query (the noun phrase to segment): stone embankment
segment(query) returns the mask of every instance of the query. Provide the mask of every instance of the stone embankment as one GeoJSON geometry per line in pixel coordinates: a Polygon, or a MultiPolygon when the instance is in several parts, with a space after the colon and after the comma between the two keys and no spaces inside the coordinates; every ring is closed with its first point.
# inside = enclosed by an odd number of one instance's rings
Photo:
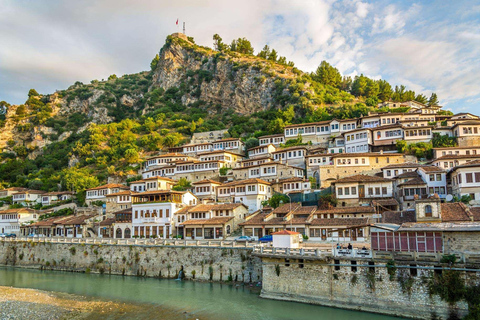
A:
{"type": "Polygon", "coordinates": [[[175,278],[180,277],[189,279],[221,281],[257,282],[262,280],[261,258],[251,256],[251,248],[242,247],[198,246],[177,245],[169,241],[166,245],[156,244],[108,244],[62,243],[22,241],[1,241],[0,246],[0,265],[4,265],[92,273],[98,273],[165,278],[175,278]]]}

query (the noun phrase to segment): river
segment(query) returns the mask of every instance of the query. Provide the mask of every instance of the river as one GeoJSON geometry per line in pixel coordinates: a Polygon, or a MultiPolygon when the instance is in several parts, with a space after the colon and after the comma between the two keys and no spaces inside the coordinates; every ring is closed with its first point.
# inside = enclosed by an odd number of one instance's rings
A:
{"type": "MultiPolygon", "coordinates": [[[[0,286],[9,286],[17,288],[28,288],[61,293],[65,293],[82,296],[93,300],[112,301],[144,306],[131,313],[126,313],[121,316],[115,315],[114,319],[188,319],[211,320],[229,319],[256,320],[307,319],[330,320],[387,320],[400,319],[381,315],[289,302],[269,300],[260,298],[257,290],[246,287],[226,284],[196,282],[122,276],[75,273],[12,268],[0,268],[0,286]]],[[[103,315],[102,319],[109,319],[108,315],[103,315]]]]}

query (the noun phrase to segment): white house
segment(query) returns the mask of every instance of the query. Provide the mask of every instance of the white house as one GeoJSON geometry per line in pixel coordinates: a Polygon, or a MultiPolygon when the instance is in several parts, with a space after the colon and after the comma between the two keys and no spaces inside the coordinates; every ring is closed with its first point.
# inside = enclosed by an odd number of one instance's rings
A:
{"type": "Polygon", "coordinates": [[[214,180],[209,179],[205,179],[200,181],[194,182],[191,184],[194,186],[193,191],[194,195],[200,199],[201,200],[207,199],[214,200],[216,199],[216,189],[217,187],[222,185],[223,184],[219,182],[214,180]]]}
{"type": "Polygon", "coordinates": [[[154,237],[165,239],[169,238],[173,232],[175,225],[174,214],[185,206],[198,204],[198,199],[190,191],[169,191],[157,190],[155,191],[149,191],[138,193],[132,195],[132,219],[133,237],[147,238],[154,237]]]}
{"type": "Polygon", "coordinates": [[[27,208],[18,208],[16,209],[9,209],[0,211],[0,233],[4,233],[20,235],[20,227],[25,224],[36,221],[38,219],[38,215],[35,210],[27,208]]]}
{"type": "Polygon", "coordinates": [[[459,198],[465,195],[469,195],[471,199],[475,201],[475,204],[480,204],[480,160],[475,160],[453,168],[451,172],[452,190],[453,195],[459,198]]]}
{"type": "Polygon", "coordinates": [[[249,179],[226,183],[216,188],[218,202],[229,202],[242,203],[246,205],[251,213],[262,208],[262,202],[271,198],[272,194],[271,183],[257,178],[249,179]]]}
{"type": "Polygon", "coordinates": [[[29,206],[34,205],[38,203],[41,203],[42,200],[41,196],[47,192],[39,190],[34,190],[26,189],[28,190],[18,192],[12,195],[12,202],[15,204],[20,204],[24,206],[29,206]]]}
{"type": "Polygon", "coordinates": [[[41,196],[41,202],[43,206],[51,205],[57,203],[57,202],[72,199],[74,193],[69,191],[63,191],[59,192],[53,192],[43,193],[41,196]]]}
{"type": "Polygon", "coordinates": [[[371,150],[370,146],[373,144],[372,137],[371,129],[367,128],[361,128],[359,129],[355,129],[343,134],[344,138],[344,148],[347,153],[361,153],[370,152],[371,150]]]}
{"type": "Polygon", "coordinates": [[[276,135],[272,135],[262,136],[258,138],[259,140],[259,145],[262,146],[272,144],[277,147],[281,144],[285,143],[285,138],[284,134],[274,134],[276,135]]]}
{"type": "Polygon", "coordinates": [[[114,193],[117,193],[123,190],[129,190],[129,187],[121,184],[110,183],[112,184],[108,184],[93,188],[87,189],[86,192],[86,201],[87,205],[91,205],[93,202],[98,201],[106,201],[106,195],[114,193]]]}

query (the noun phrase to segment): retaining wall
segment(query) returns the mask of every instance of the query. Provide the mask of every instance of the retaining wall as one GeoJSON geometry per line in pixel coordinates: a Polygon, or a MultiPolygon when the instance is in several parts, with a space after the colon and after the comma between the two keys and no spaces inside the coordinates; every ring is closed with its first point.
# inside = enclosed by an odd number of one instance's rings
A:
{"type": "Polygon", "coordinates": [[[120,245],[98,244],[70,244],[42,242],[16,241],[12,242],[1,241],[0,246],[0,265],[7,265],[58,270],[153,277],[170,278],[176,278],[183,266],[183,275],[189,279],[224,281],[234,280],[245,282],[254,282],[261,281],[262,277],[261,258],[251,256],[251,249],[243,248],[199,247],[148,245],[120,245]]]}

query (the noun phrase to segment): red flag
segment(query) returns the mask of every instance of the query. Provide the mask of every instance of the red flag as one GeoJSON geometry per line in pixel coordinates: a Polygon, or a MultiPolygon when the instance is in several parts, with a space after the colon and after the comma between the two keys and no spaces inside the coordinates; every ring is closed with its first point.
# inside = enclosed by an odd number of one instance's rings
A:
{"type": "Polygon", "coordinates": [[[178,25],[178,18],[176,21],[176,25],[178,25]]]}

